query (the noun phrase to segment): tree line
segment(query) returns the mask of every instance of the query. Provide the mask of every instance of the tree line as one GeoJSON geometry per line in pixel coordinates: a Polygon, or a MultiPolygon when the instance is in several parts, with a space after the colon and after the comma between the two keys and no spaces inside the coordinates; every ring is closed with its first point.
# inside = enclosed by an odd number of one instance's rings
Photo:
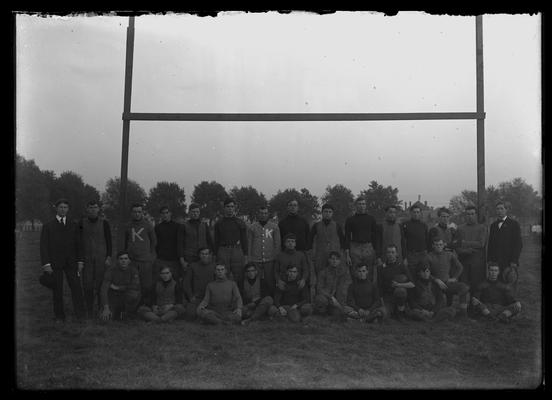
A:
{"type": "MultiPolygon", "coordinates": [[[[495,205],[499,200],[505,202],[509,207],[509,214],[518,219],[537,224],[542,220],[542,198],[535,189],[531,185],[526,183],[524,179],[518,177],[509,181],[501,182],[497,186],[491,185],[485,189],[485,199],[484,206],[490,214],[494,214],[495,205]]],[[[463,190],[460,194],[453,196],[450,201],[449,206],[452,213],[457,215],[461,214],[467,205],[477,205],[477,192],[472,190],[463,190]]]]}
{"type": "MultiPolygon", "coordinates": [[[[393,204],[402,210],[402,201],[398,199],[399,190],[390,186],[384,186],[374,180],[369,183],[368,187],[356,195],[348,188],[341,184],[328,185],[320,199],[305,188],[298,189],[290,188],[279,190],[269,199],[261,192],[251,186],[233,187],[227,191],[222,184],[215,181],[203,181],[195,185],[190,198],[191,202],[199,204],[202,211],[202,216],[211,220],[223,214],[223,202],[226,197],[232,197],[236,200],[239,214],[253,220],[260,205],[267,204],[270,212],[281,218],[286,212],[288,201],[294,198],[298,200],[300,215],[310,221],[321,212],[320,208],[325,203],[331,203],[335,208],[334,219],[342,224],[353,211],[354,199],[359,195],[366,198],[369,211],[378,219],[383,217],[385,206],[393,204]]],[[[53,171],[40,169],[33,161],[16,154],[16,221],[33,220],[45,221],[53,217],[53,203],[60,197],[67,198],[71,204],[72,218],[79,218],[84,211],[87,202],[93,199],[102,201],[105,217],[119,225],[120,178],[109,178],[101,194],[97,189],[85,183],[80,175],[71,171],[62,172],[58,177],[53,171]]],[[[147,192],[136,182],[129,178],[127,186],[127,204],[140,203],[153,218],[159,218],[159,208],[165,204],[169,207],[175,219],[185,218],[187,214],[187,206],[185,190],[175,182],[159,182],[147,192]]],[[[521,178],[516,178],[511,181],[500,183],[497,187],[489,186],[486,191],[487,208],[491,213],[498,198],[511,203],[511,213],[518,218],[538,218],[542,212],[542,199],[534,189],[521,178]]],[[[475,191],[465,190],[450,200],[449,206],[454,214],[460,214],[468,204],[477,204],[477,195],[475,191]]]]}

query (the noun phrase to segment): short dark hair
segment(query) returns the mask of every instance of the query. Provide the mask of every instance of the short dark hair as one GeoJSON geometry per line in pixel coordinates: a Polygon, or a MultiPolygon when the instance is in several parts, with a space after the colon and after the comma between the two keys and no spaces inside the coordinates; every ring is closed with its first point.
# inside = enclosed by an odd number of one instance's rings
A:
{"type": "Polygon", "coordinates": [[[203,250],[209,250],[209,253],[211,253],[211,249],[209,247],[203,246],[204,247],[199,247],[199,248],[197,251],[198,256],[203,250]]]}
{"type": "Polygon", "coordinates": [[[287,239],[291,239],[296,240],[297,238],[297,236],[293,233],[290,233],[286,234],[283,238],[284,243],[287,239]]]}
{"type": "Polygon", "coordinates": [[[391,204],[392,205],[387,205],[384,210],[386,213],[389,209],[394,208],[396,211],[398,208],[398,206],[397,205],[391,204]]]}
{"type": "Polygon", "coordinates": [[[287,266],[286,269],[287,270],[293,269],[293,268],[297,269],[297,266],[293,265],[292,266],[291,264],[287,266]]]}
{"type": "Polygon", "coordinates": [[[139,208],[137,207],[143,208],[143,204],[139,203],[133,203],[131,206],[131,211],[134,208],[139,208]]]}
{"type": "Polygon", "coordinates": [[[163,206],[161,206],[159,210],[160,214],[161,213],[166,210],[169,211],[169,207],[165,205],[163,206]]]}
{"type": "Polygon", "coordinates": [[[409,212],[410,210],[411,212],[415,209],[419,209],[421,212],[421,206],[418,204],[414,204],[409,208],[409,212]]]}
{"type": "Polygon", "coordinates": [[[355,204],[359,202],[364,200],[364,201],[366,200],[365,197],[361,196],[358,196],[355,200],[355,204]]]}
{"type": "Polygon", "coordinates": [[[328,258],[332,257],[330,256],[335,256],[340,259],[341,259],[341,253],[337,251],[332,251],[328,254],[328,258]]]}
{"type": "Polygon", "coordinates": [[[258,270],[257,265],[253,262],[249,262],[245,265],[244,270],[246,271],[250,268],[255,268],[255,270],[258,270]]]}
{"type": "Polygon", "coordinates": [[[235,205],[236,201],[233,198],[229,197],[224,200],[224,206],[229,205],[227,204],[234,203],[235,205]]]}
{"type": "Polygon", "coordinates": [[[120,256],[127,254],[125,255],[129,255],[129,252],[126,250],[121,250],[117,252],[116,256],[117,260],[120,256]]]}
{"type": "Polygon", "coordinates": [[[98,200],[94,199],[87,202],[87,207],[90,206],[96,205],[101,206],[100,202],[98,200]]]}
{"type": "Polygon", "coordinates": [[[447,214],[451,215],[451,213],[449,209],[445,207],[442,207],[438,209],[437,214],[439,216],[441,216],[442,213],[449,213],[447,214]]]}
{"type": "Polygon", "coordinates": [[[426,269],[430,269],[429,263],[422,261],[418,263],[415,268],[416,273],[418,273],[422,271],[425,271],[426,269]]]}
{"type": "Polygon", "coordinates": [[[293,199],[288,200],[286,204],[288,207],[289,205],[292,201],[298,202],[296,203],[299,203],[297,199],[295,198],[291,198],[293,199]]]}
{"type": "Polygon", "coordinates": [[[503,205],[506,209],[507,207],[505,201],[500,200],[495,203],[495,208],[500,205],[503,205]]]}
{"type": "Polygon", "coordinates": [[[55,207],[57,207],[61,204],[65,204],[70,207],[70,204],[68,199],[64,198],[59,198],[55,203],[55,207]]]}
{"type": "Polygon", "coordinates": [[[469,205],[465,207],[465,211],[474,210],[475,210],[477,214],[477,208],[473,205],[469,205]]]}
{"type": "Polygon", "coordinates": [[[443,241],[444,243],[444,239],[440,236],[434,236],[432,240],[432,244],[435,243],[439,241],[443,241]]]}
{"type": "Polygon", "coordinates": [[[196,203],[191,203],[189,207],[189,210],[195,209],[199,209],[200,207],[200,205],[196,203]]]}
{"type": "Polygon", "coordinates": [[[335,211],[335,209],[331,204],[327,203],[326,203],[322,206],[322,210],[327,209],[332,209],[330,210],[335,211]]]}
{"type": "Polygon", "coordinates": [[[393,243],[392,243],[388,245],[387,244],[386,249],[391,248],[395,248],[397,251],[398,249],[397,245],[396,245],[393,243]]]}
{"type": "Polygon", "coordinates": [[[268,208],[268,205],[264,204],[262,205],[260,205],[258,209],[260,210],[264,210],[264,209],[268,210],[269,206],[268,208]]]}

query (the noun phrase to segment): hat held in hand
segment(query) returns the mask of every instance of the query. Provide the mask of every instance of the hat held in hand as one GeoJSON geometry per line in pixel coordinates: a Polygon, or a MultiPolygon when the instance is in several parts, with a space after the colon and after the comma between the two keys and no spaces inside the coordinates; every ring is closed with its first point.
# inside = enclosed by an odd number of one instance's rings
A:
{"type": "Polygon", "coordinates": [[[53,289],[54,285],[54,278],[53,273],[51,273],[43,272],[39,279],[39,282],[44,286],[50,289],[53,289]]]}

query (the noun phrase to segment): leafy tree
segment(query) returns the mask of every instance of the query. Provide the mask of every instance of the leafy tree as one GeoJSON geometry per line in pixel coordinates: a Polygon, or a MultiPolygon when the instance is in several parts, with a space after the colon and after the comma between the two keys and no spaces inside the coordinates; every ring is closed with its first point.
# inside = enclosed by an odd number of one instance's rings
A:
{"type": "Polygon", "coordinates": [[[120,211],[120,177],[108,179],[105,188],[105,192],[102,193],[101,198],[103,205],[103,211],[107,219],[113,222],[116,226],[128,220],[130,213],[130,208],[133,203],[140,203],[145,205],[147,201],[147,196],[145,190],[135,181],[128,179],[127,184],[127,191],[126,206],[124,212],[123,220],[121,220],[120,211]]]}
{"type": "Polygon", "coordinates": [[[162,206],[168,206],[174,219],[185,217],[186,213],[185,191],[177,183],[162,181],[163,182],[158,182],[154,188],[150,189],[146,208],[149,214],[153,216],[157,219],[160,215],[159,210],[162,206]]]}
{"type": "MultiPolygon", "coordinates": [[[[509,205],[511,215],[521,219],[540,219],[542,210],[542,199],[531,185],[527,184],[522,178],[516,178],[510,181],[500,183],[497,187],[491,185],[486,188],[485,193],[485,207],[484,214],[495,216],[495,205],[499,200],[503,201],[509,205]]],[[[463,190],[461,194],[453,196],[449,203],[452,213],[458,215],[462,214],[466,206],[471,205],[477,206],[477,192],[470,190],[463,190]]]]}
{"type": "Polygon", "coordinates": [[[299,191],[289,188],[283,191],[279,190],[269,201],[269,208],[272,213],[277,213],[277,215],[280,220],[287,215],[287,204],[290,200],[295,199],[299,202],[299,209],[298,214],[306,219],[309,223],[312,222],[314,216],[320,212],[318,198],[312,195],[308,190],[304,188],[299,191]]]}
{"type": "MultiPolygon", "coordinates": [[[[510,213],[520,219],[533,218],[539,218],[542,210],[542,199],[531,185],[527,184],[524,179],[519,177],[509,181],[500,183],[498,189],[499,194],[502,196],[502,200],[509,204],[510,208],[510,213]]],[[[493,205],[493,215],[494,213],[494,203],[493,205]]]]}
{"type": "Polygon", "coordinates": [[[52,189],[50,195],[50,200],[53,205],[59,198],[65,198],[69,201],[70,205],[69,215],[74,219],[80,218],[84,213],[86,207],[86,203],[91,200],[100,200],[100,195],[97,189],[89,185],[84,183],[81,176],[71,171],[64,171],[59,177],[54,180],[52,189]]]}
{"type": "Polygon", "coordinates": [[[449,209],[453,215],[458,215],[463,213],[465,208],[470,205],[477,206],[477,192],[470,190],[464,190],[458,195],[453,196],[449,202],[449,209]]]}
{"type": "Polygon", "coordinates": [[[327,186],[326,190],[322,198],[322,202],[331,204],[335,208],[334,213],[334,219],[339,223],[343,224],[348,216],[350,216],[354,208],[354,197],[352,191],[346,187],[340,184],[337,184],[333,186],[327,186]]]}
{"type": "MultiPolygon", "coordinates": [[[[495,205],[499,200],[503,200],[502,197],[501,191],[497,188],[491,184],[485,191],[484,199],[485,203],[484,211],[485,215],[495,215],[495,205]]],[[[477,198],[477,194],[475,194],[475,198],[477,198]]],[[[474,203],[475,206],[478,203],[474,203]]]]}
{"type": "Polygon", "coordinates": [[[218,216],[222,215],[223,211],[223,202],[229,196],[223,186],[215,181],[208,182],[203,180],[201,183],[195,186],[192,196],[192,202],[199,204],[203,217],[213,220],[218,216]]]}
{"type": "Polygon", "coordinates": [[[394,188],[390,186],[385,187],[377,183],[377,181],[371,181],[368,189],[361,191],[360,195],[366,199],[368,211],[378,218],[383,218],[385,206],[394,205],[401,207],[402,200],[398,200],[398,188],[394,188]]]}
{"type": "Polygon", "coordinates": [[[20,155],[16,155],[15,172],[15,185],[16,221],[30,220],[34,223],[35,219],[44,222],[50,218],[53,214],[52,204],[50,201],[50,192],[56,175],[51,171],[41,171],[39,167],[35,164],[34,160],[27,160],[20,155]]]}
{"type": "Polygon", "coordinates": [[[233,187],[230,191],[230,196],[236,200],[239,214],[248,216],[251,221],[255,218],[256,213],[260,206],[267,205],[267,201],[265,195],[259,192],[251,186],[242,187],[241,188],[233,187]]]}

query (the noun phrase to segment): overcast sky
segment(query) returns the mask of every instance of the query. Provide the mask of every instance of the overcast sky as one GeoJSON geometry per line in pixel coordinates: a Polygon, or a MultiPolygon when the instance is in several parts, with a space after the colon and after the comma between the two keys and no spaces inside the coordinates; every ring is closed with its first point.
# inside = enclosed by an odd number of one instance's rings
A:
{"type": "MultiPolygon", "coordinates": [[[[184,15],[136,17],[132,112],[354,113],[371,112],[474,112],[476,108],[475,45],[475,17],[433,16],[412,11],[388,17],[378,13],[350,12],[322,15],[301,12],[288,14],[268,13],[224,13],[215,18],[184,15]]],[[[185,190],[189,204],[194,185],[204,180],[220,182],[227,188],[251,185],[270,198],[279,189],[305,187],[320,197],[328,185],[344,184],[356,195],[372,181],[399,188],[399,200],[416,201],[418,194],[432,206],[448,205],[450,198],[464,189],[476,190],[476,122],[471,120],[443,121],[274,122],[131,122],[128,176],[148,191],[159,181],[178,182],[185,190]]],[[[127,17],[39,17],[19,14],[16,21],[17,69],[17,152],[43,169],[53,170],[57,175],[68,170],[81,174],[85,182],[103,192],[107,179],[120,176],[122,123],[127,17]]],[[[485,83],[486,185],[522,177],[541,193],[541,47],[540,15],[484,15],[483,22],[485,83]]]]}

